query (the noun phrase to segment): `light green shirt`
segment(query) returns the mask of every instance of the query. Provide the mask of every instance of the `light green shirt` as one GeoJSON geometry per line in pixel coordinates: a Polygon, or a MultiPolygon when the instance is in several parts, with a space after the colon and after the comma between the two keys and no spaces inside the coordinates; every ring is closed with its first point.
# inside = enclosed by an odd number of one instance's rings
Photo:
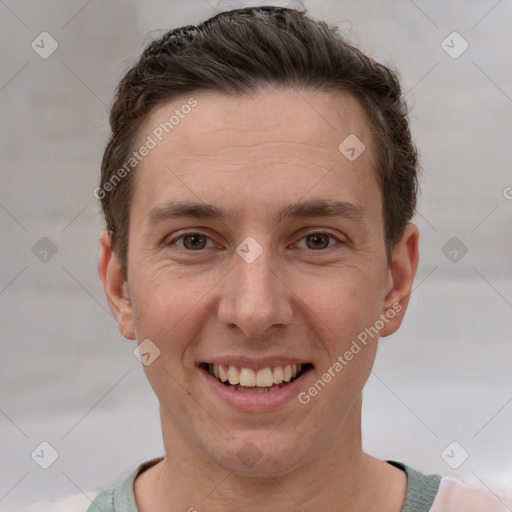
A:
{"type": "MultiPolygon", "coordinates": [[[[163,459],[159,458],[147,462],[139,466],[117,485],[102,492],[93,500],[87,512],[139,512],[136,505],[133,486],[135,478],[141,473],[163,459]]],[[[391,461],[386,461],[394,466],[406,472],[407,476],[407,489],[405,501],[402,512],[429,512],[437,494],[441,480],[441,475],[425,475],[402,463],[391,461]]]]}

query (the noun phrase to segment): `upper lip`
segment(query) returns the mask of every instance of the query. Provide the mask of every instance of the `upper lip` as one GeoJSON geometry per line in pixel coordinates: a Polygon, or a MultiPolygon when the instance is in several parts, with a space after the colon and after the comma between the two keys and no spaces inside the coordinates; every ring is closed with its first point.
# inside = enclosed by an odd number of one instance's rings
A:
{"type": "Polygon", "coordinates": [[[199,364],[222,364],[226,366],[232,365],[241,368],[250,368],[254,370],[258,370],[263,368],[279,366],[307,364],[311,364],[309,360],[298,358],[292,358],[284,356],[280,356],[260,358],[253,358],[237,356],[215,356],[217,357],[206,358],[200,361],[199,364]]]}

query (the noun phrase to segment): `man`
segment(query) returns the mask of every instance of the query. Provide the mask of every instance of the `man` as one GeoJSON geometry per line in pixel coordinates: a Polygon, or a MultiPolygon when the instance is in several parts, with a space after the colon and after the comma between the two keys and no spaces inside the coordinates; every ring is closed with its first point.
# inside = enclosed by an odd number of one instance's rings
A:
{"type": "Polygon", "coordinates": [[[506,511],[499,499],[437,475],[425,476],[403,463],[379,460],[363,452],[361,441],[361,395],[375,357],[379,339],[398,330],[407,307],[418,260],[418,230],[410,221],[415,211],[418,163],[396,74],[346,43],[335,29],[294,10],[264,7],[225,12],[199,25],[179,28],[150,44],[119,85],[111,114],[112,136],[103,158],[101,183],[95,194],[101,199],[108,229],[102,234],[99,272],[111,310],[124,337],[137,340],[145,371],[159,401],[165,456],[141,465],[119,485],[100,494],[88,510],[129,512],[265,510],[280,511],[506,511]]]}

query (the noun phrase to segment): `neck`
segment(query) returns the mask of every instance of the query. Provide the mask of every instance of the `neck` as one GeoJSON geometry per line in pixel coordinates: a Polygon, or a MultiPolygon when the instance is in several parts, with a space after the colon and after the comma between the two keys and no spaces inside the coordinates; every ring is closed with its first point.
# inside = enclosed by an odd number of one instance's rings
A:
{"type": "Polygon", "coordinates": [[[220,512],[228,512],[241,510],[282,512],[332,509],[334,502],[338,512],[352,512],[395,509],[384,504],[396,500],[396,511],[401,509],[405,489],[403,479],[401,493],[390,493],[391,484],[396,485],[399,470],[364,453],[361,444],[360,412],[361,402],[360,397],[354,405],[354,413],[347,418],[335,443],[328,444],[325,450],[317,453],[302,464],[281,475],[251,476],[236,474],[221,467],[196,447],[166,420],[165,414],[161,412],[166,456],[164,460],[140,476],[136,481],[135,490],[140,512],[151,512],[161,510],[176,510],[220,512]]]}

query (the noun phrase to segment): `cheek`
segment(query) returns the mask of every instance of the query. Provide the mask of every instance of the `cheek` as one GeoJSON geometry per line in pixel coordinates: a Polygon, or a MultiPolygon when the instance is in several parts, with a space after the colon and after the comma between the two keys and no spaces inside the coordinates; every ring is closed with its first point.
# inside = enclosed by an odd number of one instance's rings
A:
{"type": "Polygon", "coordinates": [[[209,294],[214,292],[216,283],[220,280],[215,276],[179,275],[172,269],[161,267],[157,269],[146,267],[140,271],[136,277],[133,289],[134,298],[132,305],[136,338],[140,341],[149,339],[158,346],[162,357],[161,362],[173,361],[175,367],[177,358],[187,368],[192,368],[194,363],[191,357],[187,357],[194,347],[194,340],[208,317],[209,311],[209,294]]]}
{"type": "Polygon", "coordinates": [[[172,403],[173,410],[178,416],[185,413],[183,402],[187,400],[185,391],[190,385],[191,371],[194,367],[194,360],[192,356],[193,341],[202,322],[200,318],[201,308],[197,307],[198,300],[201,296],[200,287],[191,283],[187,286],[179,284],[159,274],[158,278],[147,277],[138,281],[135,294],[136,300],[132,302],[135,333],[139,344],[151,342],[149,351],[153,354],[151,364],[143,364],[143,369],[152,388],[162,404],[172,403]]]}
{"type": "Polygon", "coordinates": [[[381,293],[376,284],[375,274],[370,273],[370,269],[352,268],[331,274],[328,279],[315,279],[303,283],[301,296],[309,311],[310,318],[318,327],[325,342],[331,358],[337,357],[361,332],[375,324],[381,310],[381,293]]]}
{"type": "Polygon", "coordinates": [[[315,325],[316,334],[320,337],[324,354],[318,361],[316,379],[305,392],[312,398],[312,410],[316,417],[324,417],[327,424],[326,431],[338,433],[341,426],[339,418],[347,414],[347,409],[359,395],[371,372],[377,349],[378,336],[373,329],[380,314],[381,300],[373,278],[359,271],[348,273],[341,272],[336,276],[315,285],[311,283],[308,296],[309,322],[315,325]]]}

